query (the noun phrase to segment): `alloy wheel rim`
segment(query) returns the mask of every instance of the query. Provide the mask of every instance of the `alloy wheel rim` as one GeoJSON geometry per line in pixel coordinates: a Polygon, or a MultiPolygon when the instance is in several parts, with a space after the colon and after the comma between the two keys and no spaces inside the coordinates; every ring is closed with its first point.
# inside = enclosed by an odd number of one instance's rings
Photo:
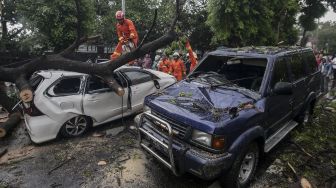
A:
{"type": "Polygon", "coordinates": [[[238,178],[240,183],[242,184],[246,182],[250,177],[253,171],[256,160],[256,158],[255,153],[251,152],[249,153],[247,153],[244,158],[240,167],[239,176],[238,178]]]}
{"type": "Polygon", "coordinates": [[[65,129],[68,134],[72,136],[77,136],[83,133],[86,129],[87,125],[87,121],[84,117],[80,116],[77,116],[67,121],[65,125],[65,129]]]}

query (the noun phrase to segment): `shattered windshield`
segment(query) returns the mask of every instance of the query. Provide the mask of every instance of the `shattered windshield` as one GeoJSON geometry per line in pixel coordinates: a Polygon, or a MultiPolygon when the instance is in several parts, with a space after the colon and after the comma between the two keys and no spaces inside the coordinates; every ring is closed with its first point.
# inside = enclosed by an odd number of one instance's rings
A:
{"type": "Polygon", "coordinates": [[[243,88],[258,93],[260,89],[267,63],[267,59],[265,58],[236,57],[218,56],[208,56],[190,75],[189,73],[188,79],[193,81],[206,83],[213,87],[225,86],[228,87],[243,88]]]}

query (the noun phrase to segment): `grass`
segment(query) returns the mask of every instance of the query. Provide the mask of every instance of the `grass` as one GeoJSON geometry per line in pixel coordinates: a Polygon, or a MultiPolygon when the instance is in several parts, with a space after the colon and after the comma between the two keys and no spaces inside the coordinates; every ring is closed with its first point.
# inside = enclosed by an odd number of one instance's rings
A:
{"type": "MultiPolygon", "coordinates": [[[[291,134],[290,142],[291,144],[280,157],[284,164],[291,163],[296,171],[298,176],[306,178],[317,187],[323,187],[329,183],[336,182],[336,113],[325,110],[325,107],[332,107],[336,109],[336,104],[322,99],[316,106],[314,114],[314,118],[312,124],[304,127],[300,127],[291,134]]],[[[291,171],[287,165],[285,171],[290,172],[291,171]]]]}

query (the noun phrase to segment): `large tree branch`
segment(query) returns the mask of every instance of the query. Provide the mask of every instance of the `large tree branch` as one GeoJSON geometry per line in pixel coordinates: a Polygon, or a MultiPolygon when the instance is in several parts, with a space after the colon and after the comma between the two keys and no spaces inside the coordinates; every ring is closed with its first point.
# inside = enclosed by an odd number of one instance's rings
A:
{"type": "Polygon", "coordinates": [[[101,38],[101,35],[99,35],[91,37],[83,36],[82,25],[82,11],[80,5],[80,0],[73,0],[75,1],[76,9],[76,16],[77,20],[76,25],[76,35],[77,33],[76,40],[70,46],[61,52],[60,51],[59,55],[64,56],[66,56],[70,54],[81,44],[89,40],[96,40],[101,38]]]}
{"type": "Polygon", "coordinates": [[[18,29],[13,33],[9,36],[9,39],[11,39],[15,37],[22,32],[25,28],[24,27],[20,27],[22,28],[18,29]]]}
{"type": "Polygon", "coordinates": [[[154,16],[154,18],[151,26],[149,30],[147,31],[138,47],[137,47],[138,49],[141,48],[144,42],[145,41],[146,41],[149,35],[152,31],[155,25],[157,17],[157,9],[155,9],[154,16]]]}
{"type": "Polygon", "coordinates": [[[97,36],[86,37],[88,36],[83,37],[78,40],[77,40],[73,43],[67,48],[58,54],[64,57],[74,52],[74,50],[78,48],[78,46],[85,42],[90,41],[95,41],[101,39],[102,36],[100,35],[95,35],[97,36]]]}

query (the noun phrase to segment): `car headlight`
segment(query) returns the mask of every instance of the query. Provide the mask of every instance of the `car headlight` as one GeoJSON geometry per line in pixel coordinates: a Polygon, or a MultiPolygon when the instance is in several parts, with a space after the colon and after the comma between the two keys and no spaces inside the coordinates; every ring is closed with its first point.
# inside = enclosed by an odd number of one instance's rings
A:
{"type": "Polygon", "coordinates": [[[192,137],[192,139],[193,141],[198,143],[212,148],[213,149],[220,150],[224,149],[225,145],[224,138],[224,136],[213,135],[197,130],[193,130],[192,137]]]}
{"type": "Polygon", "coordinates": [[[146,105],[144,105],[143,108],[143,112],[151,112],[151,109],[146,105]]]}
{"type": "Polygon", "coordinates": [[[210,134],[197,130],[193,130],[192,136],[192,140],[198,143],[211,147],[211,143],[212,137],[210,134]]]}

